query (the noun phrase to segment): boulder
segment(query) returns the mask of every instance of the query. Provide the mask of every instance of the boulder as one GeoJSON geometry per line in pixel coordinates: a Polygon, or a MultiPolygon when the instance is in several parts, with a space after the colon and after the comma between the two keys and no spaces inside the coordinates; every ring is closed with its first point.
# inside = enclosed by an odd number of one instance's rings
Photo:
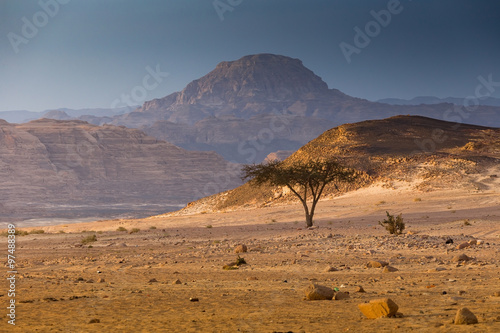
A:
{"type": "Polygon", "coordinates": [[[460,250],[466,248],[470,246],[471,244],[467,242],[463,242],[465,243],[462,243],[458,245],[457,245],[456,249],[460,250]]]}
{"type": "Polygon", "coordinates": [[[389,298],[379,299],[372,300],[368,303],[362,303],[357,305],[360,310],[367,318],[374,319],[382,317],[392,317],[396,316],[398,308],[399,308],[397,304],[389,298]]]}
{"type": "Polygon", "coordinates": [[[248,249],[247,250],[247,246],[243,244],[240,244],[235,247],[235,253],[246,253],[248,249]]]}
{"type": "Polygon", "coordinates": [[[350,297],[349,293],[345,292],[341,292],[339,291],[335,293],[334,298],[336,300],[340,300],[349,299],[350,297]]]}
{"type": "Polygon", "coordinates": [[[452,258],[452,261],[455,262],[460,262],[467,261],[471,260],[471,258],[464,254],[459,254],[461,255],[458,255],[452,258]]]}
{"type": "Polygon", "coordinates": [[[312,283],[305,291],[306,297],[306,299],[311,300],[332,300],[334,296],[334,290],[328,287],[312,283]]]}
{"type": "Polygon", "coordinates": [[[327,266],[324,271],[327,272],[333,272],[338,271],[338,269],[334,267],[330,266],[327,266]]]}
{"type": "Polygon", "coordinates": [[[455,317],[454,324],[459,325],[464,325],[475,324],[479,323],[477,318],[468,308],[464,307],[458,310],[457,313],[455,317]]]}
{"type": "Polygon", "coordinates": [[[388,265],[388,263],[383,261],[369,261],[366,266],[369,268],[379,268],[384,267],[388,265]]]}
{"type": "Polygon", "coordinates": [[[390,266],[386,266],[384,267],[382,272],[385,273],[389,273],[398,271],[398,269],[394,267],[390,266]]]}

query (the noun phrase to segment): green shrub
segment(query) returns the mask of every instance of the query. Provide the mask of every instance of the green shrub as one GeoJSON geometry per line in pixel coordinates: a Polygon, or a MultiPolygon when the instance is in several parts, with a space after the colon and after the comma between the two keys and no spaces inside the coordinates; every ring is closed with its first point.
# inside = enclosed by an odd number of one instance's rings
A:
{"type": "Polygon", "coordinates": [[[120,227],[115,230],[117,231],[122,231],[124,232],[129,231],[127,229],[123,227],[120,227]]]}
{"type": "Polygon", "coordinates": [[[402,233],[405,228],[405,224],[403,221],[402,214],[401,214],[396,217],[393,216],[395,215],[391,215],[386,210],[387,217],[388,218],[383,221],[379,221],[379,224],[384,227],[390,234],[394,234],[398,235],[402,233]]]}
{"type": "Polygon", "coordinates": [[[37,229],[29,231],[29,234],[41,234],[45,233],[45,231],[41,229],[37,229]]]}
{"type": "Polygon", "coordinates": [[[141,230],[138,228],[133,228],[129,233],[129,234],[136,233],[137,233],[141,230]]]}
{"type": "Polygon", "coordinates": [[[154,226],[152,226],[148,228],[151,230],[154,230],[158,228],[154,226]]]}
{"type": "Polygon", "coordinates": [[[14,235],[23,236],[28,235],[29,233],[28,231],[16,229],[14,235]]]}
{"type": "Polygon", "coordinates": [[[95,234],[93,235],[88,236],[81,240],[82,245],[83,244],[86,244],[91,243],[97,241],[97,238],[95,234]]]}
{"type": "Polygon", "coordinates": [[[204,227],[209,228],[213,228],[213,226],[211,225],[207,225],[204,227]]]}

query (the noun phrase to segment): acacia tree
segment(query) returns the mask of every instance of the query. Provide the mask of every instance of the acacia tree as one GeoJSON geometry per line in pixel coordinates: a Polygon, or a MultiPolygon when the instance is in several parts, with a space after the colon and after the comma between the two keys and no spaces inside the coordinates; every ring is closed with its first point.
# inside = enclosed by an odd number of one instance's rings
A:
{"type": "Polygon", "coordinates": [[[356,178],[356,174],[355,170],[343,167],[335,161],[331,160],[314,160],[309,162],[301,163],[285,164],[284,162],[274,161],[259,164],[245,165],[242,170],[243,174],[242,180],[251,179],[250,185],[260,186],[264,184],[268,184],[272,186],[285,186],[289,188],[291,192],[297,196],[303,205],[305,212],[306,222],[307,228],[312,226],[316,206],[326,186],[332,182],[337,189],[337,182],[351,182],[356,178]],[[308,205],[309,196],[313,197],[310,208],[308,205]]]}

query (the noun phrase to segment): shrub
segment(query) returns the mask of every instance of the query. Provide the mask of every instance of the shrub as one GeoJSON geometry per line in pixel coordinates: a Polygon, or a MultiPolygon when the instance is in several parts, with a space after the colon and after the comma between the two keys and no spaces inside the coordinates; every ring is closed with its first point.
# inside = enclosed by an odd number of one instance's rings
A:
{"type": "Polygon", "coordinates": [[[129,231],[127,229],[123,227],[120,227],[115,230],[117,231],[122,231],[124,232],[129,231]]]}
{"type": "Polygon", "coordinates": [[[204,227],[208,228],[213,228],[213,226],[211,225],[208,225],[204,227]]]}
{"type": "Polygon", "coordinates": [[[154,226],[152,226],[148,228],[151,230],[154,230],[158,228],[154,226]]]}
{"type": "Polygon", "coordinates": [[[97,238],[95,234],[93,235],[88,236],[81,240],[82,245],[83,244],[86,244],[91,243],[97,241],[97,238]]]}
{"type": "Polygon", "coordinates": [[[396,217],[393,216],[395,215],[391,215],[386,210],[387,217],[388,218],[383,221],[379,221],[379,224],[385,228],[390,234],[394,234],[398,235],[402,233],[405,228],[405,224],[403,221],[402,214],[400,214],[396,217]]]}
{"type": "Polygon", "coordinates": [[[133,228],[129,233],[129,234],[136,233],[137,233],[141,230],[138,228],[133,228]]]}
{"type": "Polygon", "coordinates": [[[37,229],[29,231],[29,234],[41,234],[45,233],[45,231],[41,229],[37,229]]]}

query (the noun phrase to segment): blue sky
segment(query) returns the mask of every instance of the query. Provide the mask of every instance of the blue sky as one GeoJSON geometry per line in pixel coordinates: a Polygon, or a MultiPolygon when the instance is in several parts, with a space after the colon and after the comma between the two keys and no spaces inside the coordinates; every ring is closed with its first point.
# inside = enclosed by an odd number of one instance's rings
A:
{"type": "MultiPolygon", "coordinates": [[[[387,97],[410,98],[421,95],[465,97],[473,94],[478,82],[477,77],[492,75],[493,81],[500,82],[500,2],[496,0],[417,0],[365,0],[216,0],[219,7],[227,10],[218,14],[213,0],[46,0],[36,1],[2,0],[0,4],[0,110],[27,110],[38,111],[54,108],[110,107],[123,94],[129,94],[135,89],[138,104],[182,89],[187,83],[206,74],[221,61],[235,60],[245,55],[259,53],[274,53],[299,58],[332,88],[336,88],[350,95],[374,100],[387,97]],[[358,53],[352,53],[348,62],[339,45],[343,42],[355,47],[355,26],[365,33],[366,24],[372,28],[369,44],[358,48],[358,53]],[[169,74],[145,90],[143,81],[149,70],[157,68],[169,74]],[[388,24],[369,25],[376,20],[371,12],[388,11],[388,6],[394,9],[388,24]],[[26,27],[27,23],[37,29],[36,33],[26,27]]],[[[500,85],[491,95],[500,98],[500,85]]]]}

